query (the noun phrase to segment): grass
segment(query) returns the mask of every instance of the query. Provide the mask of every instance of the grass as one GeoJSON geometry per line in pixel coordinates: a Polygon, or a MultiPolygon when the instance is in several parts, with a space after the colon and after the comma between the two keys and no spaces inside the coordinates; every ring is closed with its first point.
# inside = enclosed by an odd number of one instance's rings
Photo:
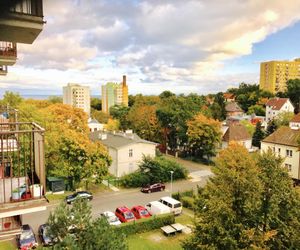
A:
{"type": "Polygon", "coordinates": [[[16,246],[10,241],[2,241],[4,242],[0,242],[0,250],[15,250],[16,248],[16,246]]]}
{"type": "MultiPolygon", "coordinates": [[[[179,233],[174,236],[166,236],[162,233],[160,229],[158,229],[153,231],[145,233],[128,236],[127,240],[129,246],[129,250],[178,250],[182,249],[181,245],[183,240],[190,236],[182,233],[179,233]]],[[[193,211],[188,209],[184,209],[183,214],[175,218],[176,222],[185,225],[189,224],[193,224],[193,211]]]]}

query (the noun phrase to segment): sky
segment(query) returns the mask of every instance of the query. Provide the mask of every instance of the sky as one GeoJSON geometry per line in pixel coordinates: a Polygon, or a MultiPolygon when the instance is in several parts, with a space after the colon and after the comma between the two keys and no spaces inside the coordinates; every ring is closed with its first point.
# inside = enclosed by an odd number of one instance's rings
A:
{"type": "Polygon", "coordinates": [[[167,89],[177,94],[197,93],[201,94],[214,93],[238,86],[240,82],[259,83],[259,62],[278,59],[291,60],[300,57],[300,0],[274,0],[270,1],[252,0],[96,0],[44,0],[44,18],[46,23],[39,37],[30,45],[18,43],[18,59],[16,65],[9,67],[8,75],[0,78],[0,96],[7,90],[18,92],[22,95],[62,95],[62,87],[70,82],[90,86],[92,95],[101,95],[101,86],[107,82],[121,82],[122,75],[126,74],[130,94],[141,93],[145,95],[158,94],[167,89]]]}

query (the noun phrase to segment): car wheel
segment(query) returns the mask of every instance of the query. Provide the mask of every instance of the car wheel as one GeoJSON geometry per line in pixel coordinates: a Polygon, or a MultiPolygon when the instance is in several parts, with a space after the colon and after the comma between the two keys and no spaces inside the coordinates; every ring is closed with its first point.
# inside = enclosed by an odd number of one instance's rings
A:
{"type": "Polygon", "coordinates": [[[165,189],[161,188],[160,187],[160,191],[163,191],[165,189]]]}
{"type": "Polygon", "coordinates": [[[148,193],[151,193],[151,190],[149,188],[148,193]]]}

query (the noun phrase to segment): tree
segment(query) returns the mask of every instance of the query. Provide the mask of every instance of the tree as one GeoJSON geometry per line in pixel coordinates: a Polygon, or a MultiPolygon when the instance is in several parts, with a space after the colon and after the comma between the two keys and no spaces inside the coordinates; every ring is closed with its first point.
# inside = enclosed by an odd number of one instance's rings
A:
{"type": "Polygon", "coordinates": [[[109,114],[103,112],[92,108],[91,112],[91,116],[95,119],[100,123],[102,123],[106,124],[108,121],[110,116],[109,115],[109,114]]]}
{"type": "Polygon", "coordinates": [[[255,131],[252,138],[252,145],[259,148],[261,147],[261,140],[264,139],[265,135],[264,131],[262,130],[261,123],[259,122],[257,122],[256,126],[255,131]]]}
{"type": "Polygon", "coordinates": [[[48,97],[48,102],[54,104],[59,103],[63,103],[63,98],[59,96],[52,96],[48,97]]]}
{"type": "Polygon", "coordinates": [[[210,106],[211,114],[212,112],[212,117],[217,120],[222,121],[226,118],[225,101],[224,97],[222,92],[220,92],[216,94],[214,98],[214,103],[210,106]]]}
{"type": "Polygon", "coordinates": [[[221,124],[217,121],[213,119],[208,118],[201,114],[196,115],[190,120],[187,123],[188,146],[192,153],[192,155],[197,156],[203,159],[204,156],[210,157],[215,155],[215,150],[217,145],[221,140],[221,124]]]}
{"type": "Polygon", "coordinates": [[[257,104],[255,105],[250,106],[247,113],[250,114],[254,114],[258,116],[265,116],[265,108],[262,107],[264,106],[258,105],[257,104]]]}
{"type": "Polygon", "coordinates": [[[110,115],[115,119],[119,120],[120,128],[122,130],[128,129],[129,127],[127,119],[128,111],[129,113],[130,108],[122,105],[115,105],[111,107],[110,108],[110,115]]]}
{"type": "Polygon", "coordinates": [[[3,94],[2,105],[8,106],[7,105],[12,108],[17,108],[19,104],[23,101],[23,99],[20,95],[19,93],[15,93],[10,91],[5,91],[4,96],[3,94]]]}
{"type": "Polygon", "coordinates": [[[99,111],[102,109],[102,104],[100,99],[98,98],[91,98],[91,108],[99,111]]]}
{"type": "Polygon", "coordinates": [[[119,131],[120,125],[120,124],[119,120],[113,119],[111,119],[109,118],[105,127],[108,131],[119,131]]]}
{"type": "Polygon", "coordinates": [[[76,249],[80,250],[105,249],[128,249],[127,243],[124,235],[120,234],[117,234],[113,227],[110,226],[104,218],[99,218],[92,221],[91,206],[87,204],[87,200],[79,199],[73,203],[73,206],[68,206],[63,202],[52,212],[51,212],[47,222],[49,226],[48,234],[52,238],[58,241],[54,248],[55,249],[76,249]]]}
{"type": "Polygon", "coordinates": [[[251,229],[255,227],[256,223],[256,218],[255,214],[259,211],[259,204],[261,185],[257,177],[259,170],[254,161],[243,146],[233,143],[226,149],[220,152],[218,159],[217,157],[216,166],[212,169],[215,175],[200,192],[196,204],[196,228],[193,236],[183,244],[184,249],[251,249],[253,233],[251,229]]]}
{"type": "Polygon", "coordinates": [[[250,121],[246,120],[241,120],[240,123],[241,124],[245,127],[248,133],[249,133],[252,137],[255,131],[255,127],[250,121]]]}
{"type": "Polygon", "coordinates": [[[287,86],[286,95],[289,97],[295,108],[295,113],[298,113],[300,110],[300,79],[291,79],[287,81],[287,86]]]}
{"type": "Polygon", "coordinates": [[[294,113],[292,112],[283,112],[279,114],[278,115],[274,120],[275,123],[277,128],[281,126],[289,126],[289,123],[294,116],[294,113]]]}
{"type": "Polygon", "coordinates": [[[267,126],[266,133],[267,136],[273,133],[278,128],[274,120],[270,120],[272,121],[269,121],[267,126]]]}

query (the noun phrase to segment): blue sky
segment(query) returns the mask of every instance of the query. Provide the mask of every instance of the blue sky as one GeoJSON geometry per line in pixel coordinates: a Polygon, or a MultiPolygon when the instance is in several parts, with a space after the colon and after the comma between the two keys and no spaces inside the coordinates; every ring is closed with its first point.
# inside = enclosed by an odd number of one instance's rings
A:
{"type": "Polygon", "coordinates": [[[215,93],[237,85],[241,82],[254,83],[259,82],[259,62],[277,59],[293,59],[300,56],[299,42],[300,34],[300,9],[299,0],[275,0],[271,1],[251,0],[240,1],[204,0],[91,0],[52,0],[44,2],[44,12],[46,23],[42,32],[32,45],[18,44],[18,61],[14,66],[9,68],[9,75],[0,78],[0,94],[7,90],[12,90],[23,94],[62,95],[62,87],[70,82],[90,86],[92,95],[100,95],[101,86],[109,81],[120,82],[123,74],[127,75],[130,94],[158,94],[165,90],[187,94],[193,92],[200,94],[215,93]]]}

